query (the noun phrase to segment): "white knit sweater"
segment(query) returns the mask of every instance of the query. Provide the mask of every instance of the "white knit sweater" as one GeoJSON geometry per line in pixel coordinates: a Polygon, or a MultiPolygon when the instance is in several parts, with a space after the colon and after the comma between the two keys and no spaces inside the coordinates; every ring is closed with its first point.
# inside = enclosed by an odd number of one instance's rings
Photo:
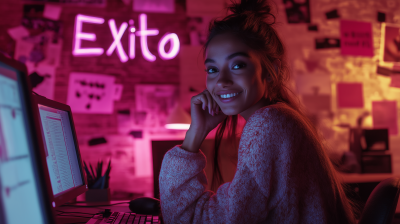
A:
{"type": "MultiPolygon", "coordinates": [[[[220,186],[216,193],[209,191],[205,191],[207,180],[204,169],[206,165],[206,158],[202,152],[194,153],[183,150],[180,146],[176,146],[167,152],[163,160],[159,180],[162,215],[165,223],[242,223],[338,223],[337,214],[331,211],[334,206],[341,205],[333,193],[331,181],[328,177],[326,169],[327,157],[318,156],[317,150],[323,150],[308,126],[301,119],[298,113],[283,103],[278,103],[257,110],[248,120],[243,130],[239,145],[237,170],[233,180],[220,186]]],[[[341,223],[351,221],[341,219],[341,223]]]]}

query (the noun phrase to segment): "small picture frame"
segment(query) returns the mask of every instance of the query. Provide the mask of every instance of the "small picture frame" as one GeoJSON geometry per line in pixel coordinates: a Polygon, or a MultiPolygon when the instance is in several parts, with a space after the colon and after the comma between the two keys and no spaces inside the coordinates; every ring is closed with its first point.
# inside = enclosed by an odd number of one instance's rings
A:
{"type": "Polygon", "coordinates": [[[395,65],[400,65],[400,25],[396,24],[382,23],[381,30],[380,56],[379,60],[381,65],[389,67],[393,67],[395,65]]]}

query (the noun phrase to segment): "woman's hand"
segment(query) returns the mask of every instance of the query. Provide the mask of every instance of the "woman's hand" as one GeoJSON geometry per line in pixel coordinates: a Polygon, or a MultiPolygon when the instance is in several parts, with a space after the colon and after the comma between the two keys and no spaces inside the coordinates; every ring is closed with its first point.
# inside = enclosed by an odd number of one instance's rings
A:
{"type": "Polygon", "coordinates": [[[207,89],[201,93],[191,98],[191,117],[192,121],[190,128],[199,131],[204,132],[207,134],[226,118],[226,115],[222,113],[218,105],[212,97],[207,89]]]}
{"type": "Polygon", "coordinates": [[[228,116],[223,114],[218,105],[212,97],[207,89],[201,93],[191,98],[191,119],[192,119],[190,127],[187,133],[184,141],[182,145],[182,148],[188,151],[197,152],[201,144],[210,131],[212,130],[228,116]]]}

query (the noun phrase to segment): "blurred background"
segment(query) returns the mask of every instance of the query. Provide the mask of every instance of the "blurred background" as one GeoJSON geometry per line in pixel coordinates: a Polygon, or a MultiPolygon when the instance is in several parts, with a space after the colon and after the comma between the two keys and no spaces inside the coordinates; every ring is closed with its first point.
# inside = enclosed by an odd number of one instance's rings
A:
{"type": "MultiPolygon", "coordinates": [[[[166,150],[183,141],[185,130],[165,128],[171,123],[189,124],[190,98],[205,89],[205,74],[203,64],[202,46],[207,38],[208,25],[211,19],[226,15],[225,8],[229,2],[224,0],[39,0],[35,1],[15,0],[1,0],[0,5],[0,52],[26,64],[33,89],[36,93],[71,106],[82,158],[87,163],[112,160],[110,179],[111,199],[131,199],[142,195],[153,197],[162,158],[166,150]]],[[[290,87],[297,95],[307,114],[316,126],[325,140],[329,155],[343,173],[349,173],[346,180],[351,183],[380,181],[384,177],[392,175],[400,176],[400,142],[398,126],[399,122],[400,88],[400,2],[396,0],[273,0],[272,4],[276,18],[275,26],[287,49],[287,56],[291,71],[290,87]],[[360,173],[372,174],[364,179],[360,173]]],[[[233,179],[237,158],[237,149],[225,144],[220,152],[224,181],[233,179]]],[[[208,164],[206,170],[210,181],[214,132],[210,134],[201,149],[207,154],[208,164]]],[[[355,186],[355,191],[362,191],[359,185],[355,186]]]]}

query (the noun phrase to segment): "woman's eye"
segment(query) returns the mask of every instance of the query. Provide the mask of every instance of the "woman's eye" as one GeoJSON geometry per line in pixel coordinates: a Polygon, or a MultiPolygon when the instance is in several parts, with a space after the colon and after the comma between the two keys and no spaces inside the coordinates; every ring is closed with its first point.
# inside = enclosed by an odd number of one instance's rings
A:
{"type": "Polygon", "coordinates": [[[233,69],[238,69],[246,67],[246,64],[244,63],[238,63],[240,64],[235,64],[233,67],[233,69]]]}
{"type": "Polygon", "coordinates": [[[215,68],[207,68],[206,71],[208,74],[216,73],[217,71],[217,69],[215,68]]]}

